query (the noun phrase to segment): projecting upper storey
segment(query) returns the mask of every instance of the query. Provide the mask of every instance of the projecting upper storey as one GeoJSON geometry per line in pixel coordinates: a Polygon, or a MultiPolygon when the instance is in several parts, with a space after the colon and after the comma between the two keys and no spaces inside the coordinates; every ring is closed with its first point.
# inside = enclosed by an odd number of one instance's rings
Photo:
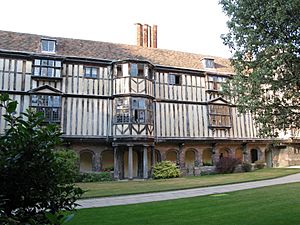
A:
{"type": "Polygon", "coordinates": [[[172,67],[180,69],[187,69],[205,71],[212,71],[215,73],[233,74],[233,69],[230,65],[230,60],[218,57],[213,57],[213,68],[209,63],[210,58],[206,56],[198,54],[167,50],[154,48],[150,48],[132,45],[118,44],[104,42],[85,40],[66,38],[52,37],[30,34],[4,31],[0,31],[0,51],[10,51],[23,52],[37,54],[49,54],[55,56],[85,58],[109,61],[112,61],[128,59],[148,61],[156,66],[165,67],[172,67]],[[44,40],[49,40],[54,42],[54,47],[51,42],[50,45],[45,47],[50,51],[47,52],[43,51],[41,41],[44,40]],[[208,66],[203,59],[208,60],[208,66]]]}

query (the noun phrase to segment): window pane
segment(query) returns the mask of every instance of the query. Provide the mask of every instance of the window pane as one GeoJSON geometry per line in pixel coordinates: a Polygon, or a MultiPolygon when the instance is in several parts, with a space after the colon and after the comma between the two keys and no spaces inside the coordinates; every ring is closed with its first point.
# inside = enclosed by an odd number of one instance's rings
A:
{"type": "Polygon", "coordinates": [[[36,67],[34,69],[34,75],[39,76],[40,74],[40,68],[36,67]]]}
{"type": "Polygon", "coordinates": [[[134,63],[130,64],[130,75],[133,76],[137,76],[138,74],[138,69],[137,64],[132,64],[134,63]]]}
{"type": "Polygon", "coordinates": [[[40,65],[40,61],[42,60],[39,60],[35,59],[34,61],[34,65],[40,65]]]}
{"type": "Polygon", "coordinates": [[[55,67],[61,67],[61,61],[55,61],[55,67]]]}

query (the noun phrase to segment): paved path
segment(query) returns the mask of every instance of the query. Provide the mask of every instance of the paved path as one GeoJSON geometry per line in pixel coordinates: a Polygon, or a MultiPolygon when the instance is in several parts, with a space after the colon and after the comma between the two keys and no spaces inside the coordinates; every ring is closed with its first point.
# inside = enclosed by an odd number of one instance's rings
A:
{"type": "Polygon", "coordinates": [[[250,182],[235,184],[217,186],[211,187],[197,188],[182,190],[162,192],[155,193],[141,194],[121,196],[112,197],[108,197],[88,199],[79,200],[77,203],[81,205],[77,208],[87,208],[100,207],[132,204],[150,202],[175,199],[192,197],[223,193],[236,191],[249,189],[262,187],[275,185],[289,183],[300,182],[300,173],[298,174],[290,175],[285,177],[259,181],[250,182]]]}

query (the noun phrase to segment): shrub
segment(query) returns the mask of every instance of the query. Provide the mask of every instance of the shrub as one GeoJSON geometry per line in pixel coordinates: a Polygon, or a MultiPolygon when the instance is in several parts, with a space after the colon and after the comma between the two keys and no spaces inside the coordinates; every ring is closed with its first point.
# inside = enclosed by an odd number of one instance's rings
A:
{"type": "Polygon", "coordinates": [[[243,162],[242,165],[242,170],[245,172],[250,172],[252,169],[252,164],[248,162],[243,162]]]}
{"type": "Polygon", "coordinates": [[[45,124],[42,114],[29,110],[19,116],[15,114],[17,102],[11,100],[7,94],[0,96],[0,110],[4,109],[4,117],[8,125],[3,136],[0,137],[0,224],[58,224],[62,222],[60,212],[73,210],[77,206],[76,201],[84,192],[73,184],[74,176],[74,168],[71,161],[65,165],[66,159],[64,157],[65,153],[54,151],[61,143],[61,132],[59,126],[52,124],[45,124]],[[55,217],[58,222],[53,223],[55,217]],[[53,220],[49,220],[51,214],[53,220]]]}
{"type": "Polygon", "coordinates": [[[265,167],[266,165],[264,161],[262,160],[258,160],[256,161],[255,162],[255,168],[260,169],[266,168],[265,167]]]}
{"type": "Polygon", "coordinates": [[[153,178],[156,179],[163,179],[179,177],[180,175],[180,171],[177,167],[176,164],[170,161],[163,161],[161,162],[156,164],[153,169],[153,178]]]}
{"type": "Polygon", "coordinates": [[[236,167],[240,162],[241,161],[235,158],[227,157],[222,157],[218,162],[216,165],[216,169],[218,173],[233,173],[236,167]]]}
{"type": "Polygon", "coordinates": [[[77,182],[97,182],[108,181],[112,181],[113,179],[110,172],[91,172],[87,173],[81,173],[77,176],[76,181],[77,182]]]}

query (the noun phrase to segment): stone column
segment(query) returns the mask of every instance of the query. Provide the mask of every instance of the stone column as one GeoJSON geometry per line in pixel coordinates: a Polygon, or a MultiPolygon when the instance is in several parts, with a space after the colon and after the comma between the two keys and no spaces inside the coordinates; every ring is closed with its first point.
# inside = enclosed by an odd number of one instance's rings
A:
{"type": "Polygon", "coordinates": [[[249,162],[250,158],[249,160],[249,153],[247,149],[247,143],[243,143],[242,146],[243,158],[243,162],[249,162]]]}
{"type": "Polygon", "coordinates": [[[128,155],[128,179],[133,179],[133,147],[131,146],[129,146],[128,149],[129,150],[128,155]]]}
{"type": "Polygon", "coordinates": [[[144,179],[148,179],[148,163],[147,150],[147,146],[144,146],[143,149],[143,177],[144,179]]]}
{"type": "Polygon", "coordinates": [[[119,170],[118,155],[118,150],[116,146],[113,147],[114,153],[114,179],[119,179],[119,170]]]}

